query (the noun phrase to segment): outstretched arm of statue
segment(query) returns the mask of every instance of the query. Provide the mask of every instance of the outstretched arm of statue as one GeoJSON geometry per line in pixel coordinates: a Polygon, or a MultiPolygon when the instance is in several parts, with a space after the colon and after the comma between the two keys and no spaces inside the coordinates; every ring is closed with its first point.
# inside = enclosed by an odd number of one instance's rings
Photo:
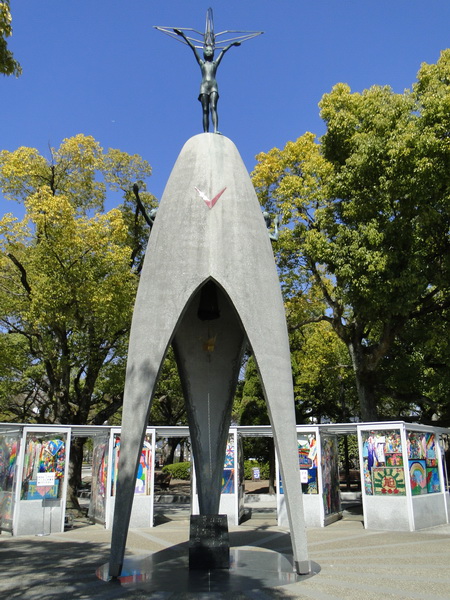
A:
{"type": "Polygon", "coordinates": [[[281,222],[277,214],[273,220],[268,212],[264,211],[263,215],[269,234],[269,238],[274,241],[277,241],[279,237],[279,226],[281,222]],[[270,230],[273,223],[274,230],[272,233],[270,230]]]}
{"type": "Polygon", "coordinates": [[[137,205],[149,227],[152,228],[154,223],[154,221],[156,214],[156,209],[152,209],[150,212],[150,216],[147,212],[143,204],[139,194],[139,186],[136,184],[133,185],[133,190],[136,200],[137,205]]]}
{"type": "Polygon", "coordinates": [[[173,31],[178,35],[183,38],[186,43],[192,50],[199,65],[201,60],[197,50],[193,44],[186,36],[182,30],[174,28],[173,31]]]}
{"type": "Polygon", "coordinates": [[[281,224],[280,219],[278,215],[276,215],[274,219],[274,230],[270,237],[271,237],[272,240],[277,241],[279,237],[279,225],[281,224]]]}
{"type": "Polygon", "coordinates": [[[217,67],[219,65],[224,55],[231,47],[235,46],[239,46],[242,44],[239,42],[234,42],[223,49],[218,56],[215,62],[216,62],[217,67]]]}

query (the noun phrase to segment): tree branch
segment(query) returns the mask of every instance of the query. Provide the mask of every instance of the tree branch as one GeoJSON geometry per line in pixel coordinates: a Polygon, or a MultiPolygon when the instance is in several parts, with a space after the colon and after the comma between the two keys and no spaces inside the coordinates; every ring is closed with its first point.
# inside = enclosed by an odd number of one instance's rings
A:
{"type": "Polygon", "coordinates": [[[118,409],[122,406],[123,400],[123,393],[117,397],[108,405],[101,410],[90,420],[93,425],[101,425],[105,423],[110,417],[116,413],[118,409]]]}
{"type": "Polygon", "coordinates": [[[7,253],[7,257],[12,261],[19,271],[21,275],[21,282],[28,295],[31,295],[31,288],[29,284],[27,279],[27,275],[26,271],[24,267],[20,262],[13,254],[9,253],[7,253]]]}

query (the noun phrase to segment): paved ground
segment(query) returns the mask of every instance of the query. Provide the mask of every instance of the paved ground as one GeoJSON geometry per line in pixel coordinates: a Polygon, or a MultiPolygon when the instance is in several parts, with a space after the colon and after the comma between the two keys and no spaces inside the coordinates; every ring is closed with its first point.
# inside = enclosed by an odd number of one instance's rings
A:
{"type": "MultiPolygon", "coordinates": [[[[157,570],[161,582],[152,586],[152,582],[124,585],[102,581],[96,575],[96,569],[108,560],[110,533],[97,524],[43,537],[10,537],[4,534],[0,535],[0,598],[27,600],[117,599],[180,600],[209,599],[257,600],[282,599],[317,600],[377,600],[381,599],[436,600],[450,600],[450,526],[443,526],[418,532],[385,532],[364,530],[359,516],[349,510],[344,519],[324,528],[308,529],[308,548],[314,571],[312,576],[284,585],[261,588],[256,577],[247,576],[237,588],[226,581],[221,591],[181,592],[179,588],[187,589],[181,581],[179,557],[187,555],[189,524],[185,518],[168,521],[146,530],[130,530],[127,546],[127,556],[139,559],[152,554],[154,563],[160,561],[157,570]]],[[[289,533],[275,526],[274,515],[262,512],[239,527],[230,527],[230,545],[249,551],[253,557],[275,556],[290,552],[289,533]]]]}

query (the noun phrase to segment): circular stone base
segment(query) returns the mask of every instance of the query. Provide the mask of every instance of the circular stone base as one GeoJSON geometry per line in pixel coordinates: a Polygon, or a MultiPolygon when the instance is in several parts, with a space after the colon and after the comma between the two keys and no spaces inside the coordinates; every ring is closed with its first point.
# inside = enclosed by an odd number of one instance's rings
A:
{"type": "Polygon", "coordinates": [[[300,576],[293,571],[292,561],[285,555],[265,549],[243,547],[230,549],[230,569],[200,570],[190,570],[187,555],[160,561],[157,553],[144,557],[125,558],[121,576],[113,581],[109,576],[109,564],[107,563],[98,568],[96,573],[98,578],[107,581],[111,581],[127,587],[132,586],[151,591],[187,593],[207,593],[214,592],[221,593],[282,586],[298,582],[314,575],[320,571],[320,567],[313,562],[310,574],[300,576]]]}

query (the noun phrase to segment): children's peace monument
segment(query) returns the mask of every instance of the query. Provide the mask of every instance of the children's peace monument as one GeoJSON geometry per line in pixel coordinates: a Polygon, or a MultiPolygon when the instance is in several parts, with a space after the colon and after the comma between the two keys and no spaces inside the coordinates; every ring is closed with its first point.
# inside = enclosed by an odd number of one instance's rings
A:
{"type": "Polygon", "coordinates": [[[190,47],[201,70],[199,98],[202,107],[203,133],[189,139],[180,152],[166,186],[151,231],[134,310],[129,346],[124,399],[119,469],[109,569],[111,577],[119,577],[122,570],[140,452],[155,388],[169,345],[174,349],[186,403],[197,483],[200,515],[191,517],[191,546],[189,552],[189,568],[227,568],[227,551],[212,539],[216,525],[223,541],[227,536],[226,516],[218,515],[222,473],[233,400],[244,350],[248,348],[255,358],[271,422],[282,475],[296,572],[303,575],[311,571],[307,551],[300,480],[289,343],[281,290],[267,227],[251,181],[237,149],[232,141],[218,132],[218,102],[217,69],[226,52],[261,33],[229,31],[214,34],[212,12],[209,8],[204,34],[191,29],[157,28],[190,47]],[[209,133],[210,117],[214,131],[209,133]]]}

